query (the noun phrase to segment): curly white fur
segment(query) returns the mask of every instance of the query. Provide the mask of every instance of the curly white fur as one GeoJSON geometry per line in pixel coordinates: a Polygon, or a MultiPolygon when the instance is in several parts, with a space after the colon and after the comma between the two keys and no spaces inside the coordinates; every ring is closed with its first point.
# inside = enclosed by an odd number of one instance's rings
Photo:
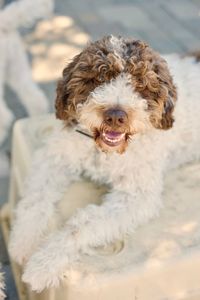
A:
{"type": "MultiPolygon", "coordinates": [[[[47,287],[56,286],[65,276],[69,276],[69,272],[73,265],[79,258],[82,252],[89,252],[89,248],[104,245],[122,237],[158,214],[162,203],[163,175],[169,170],[187,162],[199,159],[200,155],[200,119],[199,115],[200,107],[199,95],[200,91],[200,66],[194,63],[192,58],[181,59],[175,55],[166,57],[175,82],[178,87],[179,98],[175,111],[175,123],[173,128],[167,131],[159,130],[149,127],[147,131],[135,135],[124,154],[112,153],[106,154],[97,149],[93,140],[81,135],[74,130],[61,129],[55,132],[49,140],[44,148],[38,151],[32,167],[32,171],[28,180],[23,199],[19,203],[16,213],[16,220],[11,234],[10,247],[10,252],[13,258],[20,264],[27,262],[23,276],[23,280],[31,285],[33,290],[40,291],[47,287]],[[62,229],[51,235],[44,242],[44,238],[49,232],[49,220],[53,218],[56,211],[56,205],[71,182],[80,178],[83,174],[93,180],[109,186],[110,190],[104,197],[100,206],[90,205],[77,211],[66,223],[62,229]]],[[[119,94],[123,91],[119,87],[119,80],[122,85],[123,79],[119,78],[97,90],[90,97],[102,98],[110,89],[112,84],[112,101],[117,102],[119,94]]],[[[126,106],[130,97],[135,97],[136,103],[145,101],[126,89],[126,106]]]]}
{"type": "Polygon", "coordinates": [[[14,118],[14,117],[11,111],[7,106],[4,99],[4,87],[5,83],[11,87],[27,110],[30,115],[46,112],[48,111],[48,100],[42,91],[33,81],[31,77],[31,72],[30,68],[22,40],[17,30],[21,26],[26,27],[31,25],[39,18],[48,16],[53,11],[53,0],[22,0],[11,3],[0,11],[0,56],[1,57],[0,64],[0,145],[5,138],[8,130],[14,118]]]}

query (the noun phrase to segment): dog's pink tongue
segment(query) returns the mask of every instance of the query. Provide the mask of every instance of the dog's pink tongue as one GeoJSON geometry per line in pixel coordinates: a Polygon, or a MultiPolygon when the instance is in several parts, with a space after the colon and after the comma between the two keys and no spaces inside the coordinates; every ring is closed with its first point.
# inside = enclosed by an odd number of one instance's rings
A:
{"type": "Polygon", "coordinates": [[[111,139],[113,139],[121,136],[122,134],[118,132],[113,131],[109,131],[109,133],[107,130],[106,135],[107,137],[111,139]]]}

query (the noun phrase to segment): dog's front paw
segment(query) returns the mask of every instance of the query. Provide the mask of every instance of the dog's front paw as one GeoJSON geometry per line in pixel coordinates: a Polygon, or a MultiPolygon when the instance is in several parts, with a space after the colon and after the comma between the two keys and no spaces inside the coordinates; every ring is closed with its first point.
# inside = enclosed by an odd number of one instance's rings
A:
{"type": "Polygon", "coordinates": [[[44,238],[39,221],[37,217],[33,218],[33,215],[30,215],[24,212],[24,215],[20,218],[17,219],[12,229],[9,242],[9,247],[8,245],[10,255],[13,259],[16,262],[21,265],[24,265],[36,250],[44,238]]]}
{"type": "Polygon", "coordinates": [[[71,245],[64,244],[59,240],[59,236],[57,237],[53,236],[54,238],[45,244],[43,248],[38,251],[31,257],[26,266],[22,278],[23,282],[30,284],[32,290],[39,292],[46,288],[58,286],[62,280],[66,277],[68,271],[71,267],[73,262],[77,261],[78,255],[75,250],[71,245]]]}
{"type": "Polygon", "coordinates": [[[22,277],[23,282],[28,283],[33,291],[40,292],[46,288],[58,286],[60,282],[64,277],[64,268],[62,268],[54,265],[54,260],[50,261],[48,257],[43,257],[43,254],[40,252],[33,256],[27,264],[25,268],[24,273],[22,277]]]}

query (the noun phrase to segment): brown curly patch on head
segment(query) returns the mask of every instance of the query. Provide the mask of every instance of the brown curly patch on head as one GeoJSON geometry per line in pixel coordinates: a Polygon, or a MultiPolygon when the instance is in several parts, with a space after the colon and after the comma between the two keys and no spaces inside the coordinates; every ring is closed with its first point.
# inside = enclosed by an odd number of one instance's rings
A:
{"type": "Polygon", "coordinates": [[[173,113],[174,107],[177,97],[176,88],[174,85],[165,60],[157,53],[150,48],[145,42],[119,38],[120,44],[112,46],[111,37],[106,37],[96,42],[91,44],[78,55],[73,60],[63,71],[63,78],[58,82],[56,104],[56,117],[64,120],[66,124],[72,124],[77,122],[77,105],[85,102],[92,91],[97,87],[117,77],[120,73],[125,72],[132,74],[133,89],[141,95],[147,101],[150,114],[150,120],[154,127],[162,129],[167,129],[172,127],[173,123],[173,113]],[[115,46],[118,48],[115,52],[115,46]]]}
{"type": "Polygon", "coordinates": [[[106,37],[101,40],[91,44],[84,50],[80,54],[75,57],[71,63],[64,69],[63,74],[63,78],[58,82],[57,89],[57,95],[55,107],[56,109],[56,117],[60,119],[65,120],[66,124],[71,124],[76,122],[76,109],[78,104],[85,102],[89,94],[98,86],[106,82],[109,82],[112,78],[116,78],[122,69],[122,63],[120,59],[116,56],[109,49],[109,45],[110,37],[106,37]]]}
{"type": "Polygon", "coordinates": [[[150,119],[152,124],[157,128],[168,129],[172,127],[174,121],[173,116],[174,105],[177,99],[176,87],[173,83],[172,78],[168,69],[166,61],[157,53],[150,48],[146,43],[139,41],[127,41],[126,43],[127,45],[129,56],[127,64],[127,68],[128,72],[132,75],[132,79],[133,85],[135,89],[143,98],[147,100],[148,106],[150,113],[150,119]]]}

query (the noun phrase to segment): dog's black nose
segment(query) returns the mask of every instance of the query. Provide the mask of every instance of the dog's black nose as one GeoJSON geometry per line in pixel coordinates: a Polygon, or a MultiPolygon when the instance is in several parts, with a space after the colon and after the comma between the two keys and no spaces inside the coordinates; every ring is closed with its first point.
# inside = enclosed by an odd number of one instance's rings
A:
{"type": "Polygon", "coordinates": [[[106,124],[112,126],[112,125],[116,125],[120,126],[124,124],[128,119],[127,113],[122,110],[118,109],[110,109],[105,112],[104,119],[106,124]]]}

